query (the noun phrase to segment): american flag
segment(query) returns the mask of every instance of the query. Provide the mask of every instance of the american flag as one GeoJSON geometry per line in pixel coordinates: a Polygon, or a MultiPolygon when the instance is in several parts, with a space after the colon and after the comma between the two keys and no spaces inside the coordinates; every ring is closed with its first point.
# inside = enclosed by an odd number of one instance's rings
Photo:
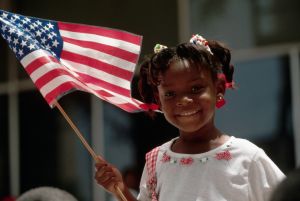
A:
{"type": "Polygon", "coordinates": [[[130,85],[135,67],[139,57],[141,47],[142,37],[125,31],[108,28],[54,21],[25,16],[0,10],[0,32],[2,36],[6,41],[49,105],[53,107],[55,101],[62,97],[62,96],[75,90],[81,90],[93,94],[102,99],[110,103],[115,105],[128,112],[140,111],[149,109],[147,105],[131,97],[130,85]]]}

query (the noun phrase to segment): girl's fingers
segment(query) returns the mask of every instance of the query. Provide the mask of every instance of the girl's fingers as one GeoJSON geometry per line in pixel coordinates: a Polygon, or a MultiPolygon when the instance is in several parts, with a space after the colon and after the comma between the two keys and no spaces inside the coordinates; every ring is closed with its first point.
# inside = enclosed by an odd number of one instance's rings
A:
{"type": "Polygon", "coordinates": [[[95,166],[98,170],[99,167],[106,166],[108,165],[106,161],[100,160],[95,163],[95,166]]]}
{"type": "Polygon", "coordinates": [[[97,174],[96,177],[97,181],[101,182],[99,183],[104,183],[108,181],[109,180],[110,180],[116,176],[111,172],[106,172],[104,173],[103,173],[100,175],[97,174]]]}

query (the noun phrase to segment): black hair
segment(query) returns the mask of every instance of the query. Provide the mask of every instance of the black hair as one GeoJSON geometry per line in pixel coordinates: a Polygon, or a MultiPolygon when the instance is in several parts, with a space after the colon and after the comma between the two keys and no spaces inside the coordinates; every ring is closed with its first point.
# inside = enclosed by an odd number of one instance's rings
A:
{"type": "Polygon", "coordinates": [[[138,86],[139,92],[142,98],[145,103],[153,103],[158,104],[156,97],[157,87],[160,83],[160,75],[163,75],[168,69],[173,61],[180,60],[185,60],[194,65],[189,66],[195,66],[199,68],[205,68],[210,70],[212,77],[214,81],[218,79],[217,73],[223,73],[225,76],[226,82],[232,82],[233,76],[233,67],[230,63],[231,58],[231,54],[229,49],[219,42],[215,41],[208,41],[208,44],[213,54],[212,54],[206,49],[200,45],[196,45],[192,43],[183,43],[173,47],[166,48],[146,59],[140,66],[140,77],[138,82],[138,86]]]}

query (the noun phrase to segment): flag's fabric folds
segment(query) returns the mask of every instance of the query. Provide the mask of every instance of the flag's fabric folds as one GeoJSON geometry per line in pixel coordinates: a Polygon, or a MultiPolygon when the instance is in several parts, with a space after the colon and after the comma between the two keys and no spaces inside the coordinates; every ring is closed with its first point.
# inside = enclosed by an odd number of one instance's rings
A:
{"type": "Polygon", "coordinates": [[[113,104],[128,112],[132,112],[149,109],[143,103],[131,97],[130,83],[133,76],[133,72],[138,60],[141,48],[142,36],[137,35],[120,30],[79,24],[73,24],[24,16],[0,10],[0,32],[2,36],[6,41],[49,105],[52,107],[55,100],[72,91],[77,90],[81,90],[95,95],[100,98],[113,104]]]}

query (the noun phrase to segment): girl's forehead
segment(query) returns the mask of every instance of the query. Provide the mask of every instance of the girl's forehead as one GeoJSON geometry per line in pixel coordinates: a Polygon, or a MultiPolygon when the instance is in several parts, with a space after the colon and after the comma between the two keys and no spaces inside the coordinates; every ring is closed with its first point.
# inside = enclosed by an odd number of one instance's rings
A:
{"type": "Polygon", "coordinates": [[[168,74],[173,74],[175,73],[182,74],[182,75],[186,73],[188,74],[190,73],[198,75],[210,73],[210,72],[207,67],[201,65],[191,61],[185,60],[178,60],[171,62],[168,69],[166,70],[165,75],[168,74]]]}
{"type": "Polygon", "coordinates": [[[184,81],[188,81],[201,80],[205,81],[211,80],[211,73],[208,69],[208,68],[197,65],[194,65],[189,62],[185,60],[178,60],[176,61],[175,61],[170,64],[168,69],[164,73],[160,75],[161,84],[166,85],[164,84],[168,85],[175,82],[184,81]]]}

